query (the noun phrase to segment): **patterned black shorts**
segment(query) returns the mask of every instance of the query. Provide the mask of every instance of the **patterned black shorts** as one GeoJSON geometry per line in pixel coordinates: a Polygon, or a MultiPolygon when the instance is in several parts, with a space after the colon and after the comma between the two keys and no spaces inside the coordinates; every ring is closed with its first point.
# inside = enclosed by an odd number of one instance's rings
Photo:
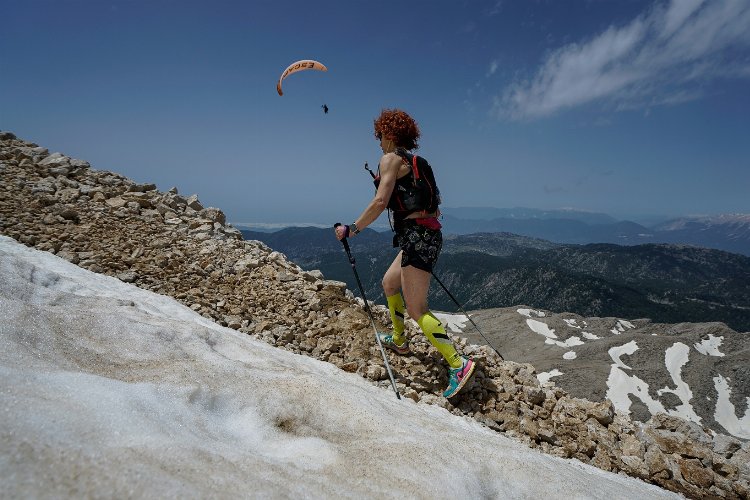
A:
{"type": "Polygon", "coordinates": [[[412,266],[427,272],[432,272],[433,267],[439,256],[442,246],[443,240],[441,231],[432,229],[426,227],[406,220],[404,226],[397,231],[396,237],[398,244],[402,251],[401,267],[412,266]]]}

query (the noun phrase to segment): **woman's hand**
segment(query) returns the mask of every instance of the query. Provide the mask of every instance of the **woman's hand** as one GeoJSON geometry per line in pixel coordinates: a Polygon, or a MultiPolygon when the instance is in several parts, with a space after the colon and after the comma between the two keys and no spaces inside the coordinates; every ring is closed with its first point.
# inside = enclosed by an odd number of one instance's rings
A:
{"type": "Polygon", "coordinates": [[[339,225],[335,227],[335,233],[338,240],[340,241],[348,237],[350,233],[348,225],[339,225]]]}

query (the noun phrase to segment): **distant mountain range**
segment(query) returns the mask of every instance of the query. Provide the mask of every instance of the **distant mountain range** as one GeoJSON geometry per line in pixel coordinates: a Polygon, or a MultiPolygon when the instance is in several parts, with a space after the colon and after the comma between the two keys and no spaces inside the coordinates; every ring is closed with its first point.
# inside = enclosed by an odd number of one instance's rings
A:
{"type": "Polygon", "coordinates": [[[542,210],[523,208],[508,209],[463,207],[459,208],[444,208],[443,213],[444,232],[452,234],[467,234],[481,232],[506,232],[543,239],[559,243],[585,244],[594,243],[611,243],[623,245],[637,245],[647,243],[669,243],[691,245],[728,251],[750,256],[750,214],[734,214],[700,217],[684,217],[668,220],[648,227],[634,222],[619,220],[605,214],[568,209],[542,210]]]}
{"type": "Polygon", "coordinates": [[[546,210],[522,207],[508,208],[484,207],[449,207],[441,210],[458,219],[471,220],[513,219],[518,220],[537,219],[541,220],[560,219],[576,220],[591,225],[616,223],[618,219],[603,213],[592,212],[568,208],[546,210]]]}
{"type": "MultiPolygon", "coordinates": [[[[506,307],[522,304],[558,312],[572,312],[582,316],[646,318],[659,323],[722,321],[737,331],[750,331],[750,257],[717,250],[670,244],[650,244],[630,246],[607,244],[569,245],[506,233],[482,233],[467,235],[447,235],[436,273],[466,310],[506,307]]],[[[259,240],[285,254],[303,268],[321,270],[327,278],[346,282],[351,290],[359,293],[348,261],[340,243],[334,238],[332,229],[304,228],[289,228],[273,233],[242,231],[245,238],[259,240]]],[[[391,234],[366,230],[350,241],[358,272],[369,300],[384,301],[380,282],[383,273],[397,253],[391,246],[391,234]]],[[[429,298],[431,306],[438,310],[455,311],[457,306],[434,281],[429,298]]]]}

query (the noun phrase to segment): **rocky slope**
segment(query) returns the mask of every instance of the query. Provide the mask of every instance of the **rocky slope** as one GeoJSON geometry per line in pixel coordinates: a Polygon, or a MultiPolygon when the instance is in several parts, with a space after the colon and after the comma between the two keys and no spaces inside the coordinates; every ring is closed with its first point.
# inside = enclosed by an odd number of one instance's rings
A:
{"type": "MultiPolygon", "coordinates": [[[[174,297],[206,317],[287,350],[325,360],[349,372],[355,372],[388,389],[385,371],[365,311],[341,283],[328,281],[318,272],[303,270],[263,244],[242,239],[238,231],[227,225],[221,209],[203,207],[196,196],[182,197],[175,189],[161,193],[153,185],[137,184],[116,173],[91,169],[89,164],[23,141],[8,133],[0,133],[0,232],[37,249],[48,251],[92,271],[112,275],[143,288],[174,297]]],[[[747,498],[750,491],[750,444],[723,434],[712,434],[698,425],[673,416],[658,414],[643,425],[618,412],[610,401],[595,403],[573,397],[552,383],[540,385],[533,365],[499,360],[489,349],[458,340],[461,350],[481,362],[473,387],[454,407],[439,395],[448,376],[439,356],[410,323],[409,332],[413,339],[413,356],[390,357],[399,389],[407,397],[443,406],[458,414],[465,414],[545,452],[577,459],[609,471],[619,471],[692,497],[747,498]]],[[[374,309],[383,328],[387,320],[387,311],[381,307],[374,309]]]]}

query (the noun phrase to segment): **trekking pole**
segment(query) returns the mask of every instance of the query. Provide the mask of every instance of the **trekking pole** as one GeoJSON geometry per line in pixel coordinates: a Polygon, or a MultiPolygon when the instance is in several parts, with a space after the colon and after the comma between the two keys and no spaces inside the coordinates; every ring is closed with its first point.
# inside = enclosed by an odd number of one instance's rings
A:
{"type": "MultiPolygon", "coordinates": [[[[400,395],[396,387],[395,380],[393,375],[384,349],[379,336],[372,312],[371,311],[360,279],[355,267],[355,259],[352,254],[346,236],[341,240],[344,247],[353,271],[363,299],[365,309],[367,312],[374,330],[377,343],[381,351],[386,369],[388,374],[394,391],[398,399],[401,399],[400,395]]],[[[341,223],[336,223],[333,227],[336,228],[342,225],[341,223]]]]}
{"type": "Polygon", "coordinates": [[[487,344],[489,346],[493,349],[495,353],[499,356],[501,360],[504,360],[503,356],[499,353],[497,349],[492,345],[476,324],[470,317],[466,312],[461,305],[457,300],[451,293],[434,272],[432,272],[432,275],[448,295],[456,304],[461,312],[463,313],[476,329],[480,334],[487,344]]]}
{"type": "Polygon", "coordinates": [[[369,172],[373,179],[377,178],[376,177],[375,173],[369,168],[367,160],[364,165],[364,169],[368,171],[369,172]]]}

